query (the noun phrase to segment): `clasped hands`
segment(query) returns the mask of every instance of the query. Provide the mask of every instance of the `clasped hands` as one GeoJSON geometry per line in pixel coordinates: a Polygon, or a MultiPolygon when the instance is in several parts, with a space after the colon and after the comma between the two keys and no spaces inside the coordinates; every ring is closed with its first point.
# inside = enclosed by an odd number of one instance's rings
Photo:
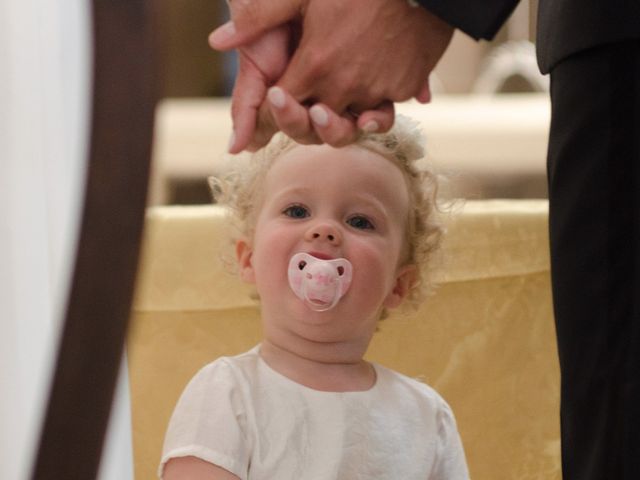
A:
{"type": "Polygon", "coordinates": [[[230,153],[237,153],[245,149],[254,151],[265,145],[279,129],[299,143],[325,143],[338,147],[354,142],[360,131],[383,132],[391,128],[394,118],[394,102],[415,98],[425,104],[431,99],[428,77],[447,47],[453,32],[452,27],[425,9],[413,6],[406,0],[230,0],[231,21],[217,28],[209,37],[210,47],[222,51],[239,49],[239,68],[232,95],[233,134],[229,146],[230,153]]]}

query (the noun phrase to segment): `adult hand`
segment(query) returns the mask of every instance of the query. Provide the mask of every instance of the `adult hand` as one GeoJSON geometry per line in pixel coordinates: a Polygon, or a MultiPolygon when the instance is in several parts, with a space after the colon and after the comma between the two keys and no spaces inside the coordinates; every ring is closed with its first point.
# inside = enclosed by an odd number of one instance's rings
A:
{"type": "MultiPolygon", "coordinates": [[[[327,143],[337,146],[353,142],[357,135],[357,127],[352,116],[340,117],[326,107],[318,105],[309,110],[297,102],[286,92],[276,87],[270,91],[269,97],[273,112],[264,101],[268,86],[273,85],[285,70],[289,57],[289,52],[295,48],[295,29],[290,25],[282,25],[264,33],[258,39],[239,49],[239,68],[232,96],[232,106],[233,132],[229,145],[229,153],[238,153],[244,149],[255,150],[265,145],[276,131],[282,130],[300,143],[327,143]],[[310,118],[316,120],[312,126],[310,118]]],[[[393,125],[393,104],[386,102],[377,110],[363,113],[361,123],[364,129],[370,131],[386,131],[393,125]]]]}
{"type": "Polygon", "coordinates": [[[289,58],[289,50],[290,34],[288,26],[281,26],[266,32],[252,43],[239,49],[238,60],[239,67],[232,95],[231,109],[233,122],[233,132],[229,145],[229,153],[238,153],[248,147],[253,150],[267,143],[276,130],[275,123],[268,117],[260,122],[261,128],[256,128],[258,121],[258,110],[265,100],[268,86],[272,85],[285,71],[289,58]]]}
{"type": "MultiPolygon", "coordinates": [[[[275,26],[291,22],[301,22],[302,35],[285,73],[276,84],[289,91],[295,103],[308,105],[320,100],[330,121],[337,117],[330,110],[343,114],[348,111],[362,111],[376,107],[385,100],[402,101],[415,96],[422,101],[428,101],[429,91],[425,85],[429,74],[447,47],[453,31],[452,27],[422,8],[413,9],[405,0],[275,0],[233,0],[233,21],[217,29],[210,38],[210,43],[214,48],[225,50],[247,45],[275,26]]],[[[296,113],[283,120],[285,110],[271,114],[262,110],[261,121],[282,126],[298,125],[297,136],[310,134],[310,125],[290,120],[302,116],[296,113]]],[[[371,121],[364,115],[357,120],[360,127],[371,121]]]]}
{"type": "Polygon", "coordinates": [[[302,105],[286,91],[280,87],[274,86],[268,90],[268,105],[264,104],[259,109],[259,129],[263,131],[265,126],[272,128],[275,123],[276,130],[281,130],[299,143],[326,143],[333,146],[338,147],[352,143],[357,139],[360,130],[368,132],[384,132],[392,127],[394,119],[394,107],[392,102],[384,101],[375,108],[358,114],[348,111],[339,116],[328,105],[317,103],[308,108],[302,105]]]}
{"type": "Polygon", "coordinates": [[[447,47],[454,29],[423,8],[412,8],[406,0],[309,0],[302,23],[302,37],[285,73],[278,83],[300,101],[309,102],[320,101],[340,114],[348,109],[358,112],[376,107],[383,100],[404,101],[421,94],[426,80],[447,47]]]}

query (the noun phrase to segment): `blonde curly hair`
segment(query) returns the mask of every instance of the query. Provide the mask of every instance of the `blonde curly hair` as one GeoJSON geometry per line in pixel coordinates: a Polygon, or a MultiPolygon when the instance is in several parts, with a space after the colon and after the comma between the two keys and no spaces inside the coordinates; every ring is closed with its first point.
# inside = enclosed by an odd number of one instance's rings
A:
{"type": "MultiPolygon", "coordinates": [[[[407,299],[407,304],[417,306],[433,288],[430,272],[432,256],[440,246],[443,229],[439,216],[440,209],[437,198],[438,188],[438,177],[427,164],[424,158],[424,139],[418,123],[404,116],[398,115],[391,130],[385,133],[362,133],[354,144],[379,154],[390,161],[400,169],[406,181],[410,208],[406,231],[406,239],[408,250],[406,262],[417,266],[417,278],[407,299]]],[[[279,132],[266,147],[242,160],[234,159],[239,168],[233,173],[221,179],[213,177],[209,179],[215,202],[228,206],[235,221],[235,225],[246,238],[252,238],[258,211],[255,205],[260,205],[264,179],[267,172],[275,160],[299,144],[279,132]]]]}

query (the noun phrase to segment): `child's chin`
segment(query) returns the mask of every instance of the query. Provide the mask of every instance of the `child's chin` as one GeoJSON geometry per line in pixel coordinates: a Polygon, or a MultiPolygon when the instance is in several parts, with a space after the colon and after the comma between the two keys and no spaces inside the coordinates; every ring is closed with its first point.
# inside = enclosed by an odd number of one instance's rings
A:
{"type": "MultiPolygon", "coordinates": [[[[331,308],[322,310],[318,310],[318,305],[309,305],[301,299],[298,303],[296,310],[302,322],[317,325],[328,323],[334,320],[341,310],[340,306],[340,302],[331,308]]],[[[326,305],[320,305],[323,307],[326,305]]]]}

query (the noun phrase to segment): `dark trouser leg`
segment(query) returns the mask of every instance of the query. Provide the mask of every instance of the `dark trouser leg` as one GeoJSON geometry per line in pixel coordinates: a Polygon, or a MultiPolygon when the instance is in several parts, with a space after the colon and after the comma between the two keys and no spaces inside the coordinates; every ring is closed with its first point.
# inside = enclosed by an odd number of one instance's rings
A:
{"type": "Polygon", "coordinates": [[[563,470],[564,480],[638,480],[640,474],[640,41],[634,40],[601,47],[582,52],[560,63],[552,72],[552,120],[548,160],[552,278],[562,384],[561,415],[563,470]]]}

